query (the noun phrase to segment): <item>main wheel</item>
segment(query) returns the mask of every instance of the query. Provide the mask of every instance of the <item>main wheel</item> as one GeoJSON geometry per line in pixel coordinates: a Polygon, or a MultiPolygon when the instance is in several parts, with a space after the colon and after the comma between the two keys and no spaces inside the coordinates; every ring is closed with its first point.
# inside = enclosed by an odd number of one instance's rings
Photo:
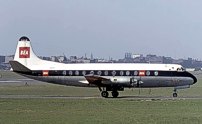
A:
{"type": "Polygon", "coordinates": [[[109,94],[108,93],[107,91],[102,91],[101,94],[101,96],[107,98],[109,94]]]}
{"type": "Polygon", "coordinates": [[[116,91],[114,91],[113,90],[112,95],[114,98],[118,97],[119,93],[116,91]]]}
{"type": "Polygon", "coordinates": [[[173,93],[173,97],[177,97],[177,93],[173,93]]]}

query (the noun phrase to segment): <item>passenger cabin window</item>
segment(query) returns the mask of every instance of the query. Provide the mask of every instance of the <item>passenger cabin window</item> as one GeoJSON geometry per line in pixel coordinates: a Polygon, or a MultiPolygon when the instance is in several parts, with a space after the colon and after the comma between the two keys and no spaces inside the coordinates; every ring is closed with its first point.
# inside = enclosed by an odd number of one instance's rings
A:
{"type": "Polygon", "coordinates": [[[134,71],[134,75],[137,76],[138,75],[138,71],[134,71]]]}
{"type": "Polygon", "coordinates": [[[82,71],[82,74],[85,75],[86,75],[86,71],[82,71]]]}
{"type": "Polygon", "coordinates": [[[101,71],[99,71],[98,70],[97,75],[101,75],[101,71]]]}
{"type": "Polygon", "coordinates": [[[65,76],[66,75],[66,71],[63,71],[63,75],[65,76]]]}
{"type": "Polygon", "coordinates": [[[126,75],[129,76],[130,74],[130,72],[128,71],[126,71],[126,75]]]}
{"type": "Polygon", "coordinates": [[[115,76],[116,72],[114,71],[112,71],[112,75],[115,76]]]}
{"type": "Polygon", "coordinates": [[[79,75],[79,71],[76,71],[75,74],[76,75],[78,76],[79,75]]]}
{"type": "Polygon", "coordinates": [[[72,71],[69,71],[69,75],[71,76],[72,75],[72,71]]]}
{"type": "Polygon", "coordinates": [[[154,74],[156,76],[158,76],[158,71],[155,71],[154,74]]]}
{"type": "Polygon", "coordinates": [[[92,71],[89,73],[92,75],[94,75],[94,72],[92,71]]]}
{"type": "Polygon", "coordinates": [[[146,75],[149,76],[150,75],[150,71],[146,71],[146,75]]]}
{"type": "Polygon", "coordinates": [[[120,75],[123,76],[123,71],[120,71],[120,75]]]}
{"type": "Polygon", "coordinates": [[[103,73],[107,76],[108,75],[108,71],[106,71],[103,73]]]}

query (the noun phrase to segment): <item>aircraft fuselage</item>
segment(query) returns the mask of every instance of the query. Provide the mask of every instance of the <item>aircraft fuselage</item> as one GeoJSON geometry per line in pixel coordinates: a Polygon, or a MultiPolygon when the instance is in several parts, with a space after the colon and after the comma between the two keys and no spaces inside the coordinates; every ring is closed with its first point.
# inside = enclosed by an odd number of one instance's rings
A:
{"type": "MultiPolygon", "coordinates": [[[[108,97],[108,91],[112,91],[112,96],[117,98],[118,94],[117,90],[118,91],[123,91],[125,87],[144,88],[151,87],[149,88],[156,87],[174,87],[174,92],[177,89],[189,88],[189,86],[197,82],[196,77],[190,73],[184,70],[182,66],[177,64],[161,64],[139,63],[103,63],[69,64],[47,61],[39,59],[34,53],[32,49],[30,40],[26,37],[21,37],[18,43],[15,55],[14,60],[10,61],[11,66],[13,71],[22,75],[33,79],[42,81],[50,83],[60,84],[69,86],[92,87],[98,87],[100,91],[102,91],[101,95],[104,97],[108,97]],[[103,87],[103,90],[100,88],[103,87]]],[[[178,93],[174,93],[173,96],[176,97],[178,93]]]]}

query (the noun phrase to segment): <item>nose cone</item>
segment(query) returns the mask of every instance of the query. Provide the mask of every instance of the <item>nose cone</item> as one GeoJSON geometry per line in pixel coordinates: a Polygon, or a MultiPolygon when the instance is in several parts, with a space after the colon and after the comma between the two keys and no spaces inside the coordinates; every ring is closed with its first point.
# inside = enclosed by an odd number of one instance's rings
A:
{"type": "Polygon", "coordinates": [[[193,80],[194,79],[193,85],[194,84],[197,82],[197,78],[194,76],[193,80]]]}
{"type": "Polygon", "coordinates": [[[187,76],[192,78],[193,79],[193,83],[194,85],[197,81],[197,78],[192,74],[191,73],[186,71],[187,72],[185,72],[187,76]]]}
{"type": "Polygon", "coordinates": [[[192,73],[191,76],[192,77],[194,81],[193,83],[194,85],[197,81],[197,79],[192,73]]]}

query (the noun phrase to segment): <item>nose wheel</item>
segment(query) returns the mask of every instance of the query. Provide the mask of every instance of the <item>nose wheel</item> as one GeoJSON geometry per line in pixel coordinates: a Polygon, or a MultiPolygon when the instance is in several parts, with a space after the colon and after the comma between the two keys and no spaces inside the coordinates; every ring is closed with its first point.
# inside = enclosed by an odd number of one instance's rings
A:
{"type": "Polygon", "coordinates": [[[177,97],[177,93],[173,93],[173,97],[177,97]]]}
{"type": "Polygon", "coordinates": [[[174,91],[176,93],[173,93],[173,97],[177,97],[178,95],[177,94],[177,90],[175,88],[174,91]]]}

